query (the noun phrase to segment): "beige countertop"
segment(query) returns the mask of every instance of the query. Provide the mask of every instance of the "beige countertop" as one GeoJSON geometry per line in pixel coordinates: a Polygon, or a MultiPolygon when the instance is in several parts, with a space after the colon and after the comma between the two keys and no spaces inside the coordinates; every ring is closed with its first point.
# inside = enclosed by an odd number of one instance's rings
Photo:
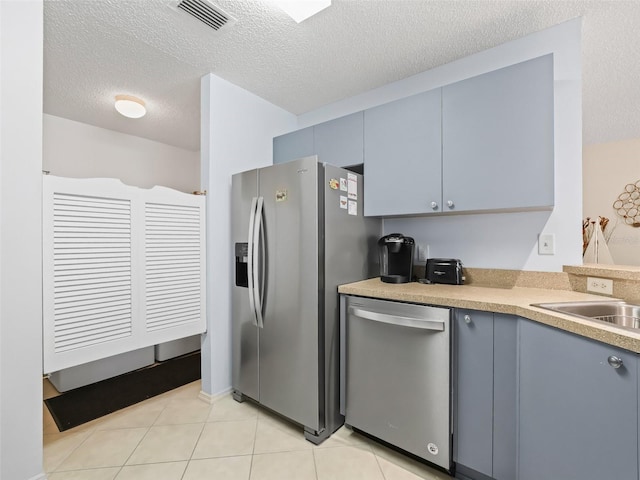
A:
{"type": "Polygon", "coordinates": [[[598,300],[607,300],[611,298],[565,290],[519,287],[501,288],[467,285],[424,284],[416,282],[404,284],[392,284],[384,283],[376,278],[339,286],[339,293],[366,297],[495,312],[519,316],[635,352],[640,354],[640,333],[611,325],[558,313],[532,306],[530,304],[541,303],[598,300]]]}
{"type": "Polygon", "coordinates": [[[585,265],[573,266],[566,265],[562,268],[564,272],[580,275],[598,276],[607,278],[625,280],[640,281],[640,266],[609,265],[605,264],[583,264],[585,265]]]}

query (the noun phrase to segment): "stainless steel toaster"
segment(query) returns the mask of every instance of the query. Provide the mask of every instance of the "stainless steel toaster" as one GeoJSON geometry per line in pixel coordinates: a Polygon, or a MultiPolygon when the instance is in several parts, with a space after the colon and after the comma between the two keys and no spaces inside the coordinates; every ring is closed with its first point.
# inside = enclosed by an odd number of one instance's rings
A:
{"type": "Polygon", "coordinates": [[[462,263],[459,259],[432,258],[427,260],[425,274],[427,283],[434,283],[460,285],[464,284],[464,279],[462,263]]]}

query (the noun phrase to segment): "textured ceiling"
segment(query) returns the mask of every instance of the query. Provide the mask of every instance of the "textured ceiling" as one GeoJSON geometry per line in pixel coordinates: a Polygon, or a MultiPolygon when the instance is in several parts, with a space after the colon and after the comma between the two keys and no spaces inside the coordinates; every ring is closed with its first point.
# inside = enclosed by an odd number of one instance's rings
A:
{"type": "Polygon", "coordinates": [[[640,1],[504,0],[333,0],[332,6],[298,25],[266,0],[213,0],[216,4],[237,19],[236,23],[215,32],[184,13],[170,8],[171,0],[45,0],[44,111],[50,114],[198,151],[200,131],[199,98],[200,78],[209,71],[293,113],[300,114],[543,29],[583,15],[583,142],[587,144],[640,137],[640,34],[640,1]],[[139,96],[147,102],[148,114],[140,120],[124,119],[113,110],[113,97],[121,93],[139,96]]]}

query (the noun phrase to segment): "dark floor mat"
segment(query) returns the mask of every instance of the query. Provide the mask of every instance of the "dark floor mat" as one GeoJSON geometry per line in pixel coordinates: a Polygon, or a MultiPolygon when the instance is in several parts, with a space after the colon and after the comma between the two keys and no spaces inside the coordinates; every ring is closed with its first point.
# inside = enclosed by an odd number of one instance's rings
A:
{"type": "Polygon", "coordinates": [[[64,431],[139,402],[199,379],[201,375],[200,352],[172,359],[135,371],[78,388],[45,400],[47,406],[60,431],[64,431]]]}

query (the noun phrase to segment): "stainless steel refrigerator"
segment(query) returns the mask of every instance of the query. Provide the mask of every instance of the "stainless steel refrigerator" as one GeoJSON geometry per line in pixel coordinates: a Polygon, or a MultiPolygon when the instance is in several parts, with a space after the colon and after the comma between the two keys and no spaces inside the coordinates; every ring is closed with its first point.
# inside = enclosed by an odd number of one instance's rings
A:
{"type": "Polygon", "coordinates": [[[303,426],[305,438],[316,444],[322,442],[345,422],[339,411],[339,306],[337,286],[378,275],[376,242],[381,232],[381,220],[363,217],[363,180],[361,175],[320,162],[316,155],[234,175],[232,183],[232,242],[235,260],[235,275],[232,291],[232,379],[234,399],[242,401],[247,397],[303,426]]]}

